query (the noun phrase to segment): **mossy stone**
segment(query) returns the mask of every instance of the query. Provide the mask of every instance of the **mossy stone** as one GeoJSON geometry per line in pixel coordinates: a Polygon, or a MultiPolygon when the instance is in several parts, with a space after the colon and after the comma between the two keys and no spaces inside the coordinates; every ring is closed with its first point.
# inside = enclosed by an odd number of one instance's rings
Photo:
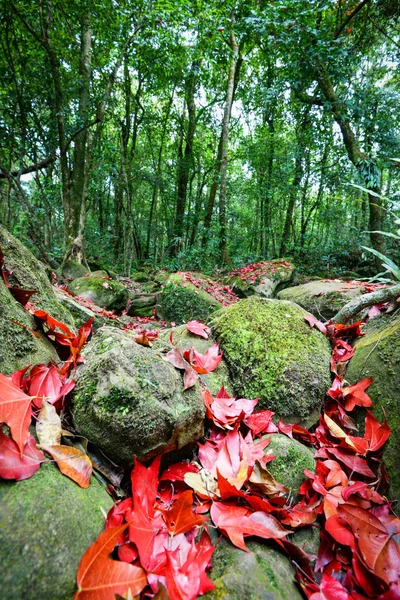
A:
{"type": "MultiPolygon", "coordinates": [[[[355,342],[355,353],[349,364],[346,374],[346,378],[352,385],[367,377],[373,377],[373,382],[367,391],[374,404],[372,411],[379,420],[383,422],[385,410],[391,430],[391,436],[384,453],[384,463],[388,472],[390,483],[390,496],[394,499],[400,499],[400,357],[400,311],[393,315],[381,316],[371,320],[363,330],[366,335],[355,342]]],[[[363,432],[365,409],[358,409],[356,416],[363,432]]]]}
{"type": "Polygon", "coordinates": [[[236,395],[248,398],[259,398],[258,409],[272,409],[281,417],[288,421],[300,421],[309,426],[317,417],[321,402],[331,382],[330,369],[330,346],[326,337],[315,329],[311,329],[305,319],[306,312],[294,303],[276,300],[262,299],[256,295],[228,307],[216,314],[212,322],[213,333],[219,343],[228,366],[236,395]]]}
{"type": "Polygon", "coordinates": [[[52,344],[41,332],[37,332],[37,325],[33,316],[24,309],[14,298],[6,287],[2,280],[0,280],[0,372],[7,375],[19,369],[26,367],[30,364],[48,363],[51,359],[58,361],[58,356],[52,344]]]}
{"type": "Polygon", "coordinates": [[[357,285],[343,281],[337,280],[320,280],[310,282],[293,287],[286,288],[278,293],[278,299],[295,302],[316,317],[323,320],[329,320],[347,303],[365,293],[366,289],[361,283],[357,285]]]}
{"type": "Polygon", "coordinates": [[[44,310],[58,320],[63,322],[72,328],[74,324],[72,316],[57,300],[47,274],[45,266],[39,261],[34,256],[18,239],[13,236],[0,224],[0,246],[4,254],[6,267],[14,272],[9,278],[10,283],[19,287],[30,290],[37,290],[37,293],[32,296],[31,301],[35,304],[36,308],[44,310]]]}
{"type": "MultiPolygon", "coordinates": [[[[159,350],[166,353],[173,348],[169,342],[171,333],[173,336],[173,342],[182,353],[187,350],[193,347],[197,353],[205,354],[210,347],[216,342],[210,333],[209,339],[205,339],[189,332],[185,324],[172,329],[167,329],[161,332],[158,339],[153,346],[155,350],[159,350]]],[[[206,375],[200,375],[201,380],[213,395],[216,395],[223,386],[229,394],[234,394],[229,376],[229,371],[223,358],[216,370],[206,375]]]]}
{"type": "Polygon", "coordinates": [[[129,295],[128,289],[118,282],[110,280],[106,272],[102,271],[97,271],[86,277],[76,279],[68,285],[68,290],[74,294],[89,300],[98,306],[108,310],[118,312],[123,310],[127,303],[129,295]]]}
{"type": "Polygon", "coordinates": [[[128,316],[152,316],[157,302],[157,294],[152,293],[144,294],[134,294],[130,293],[130,301],[127,312],[128,316]]]}
{"type": "Polygon", "coordinates": [[[267,468],[278,482],[288,487],[291,495],[295,497],[298,495],[298,491],[301,485],[306,478],[304,474],[304,468],[314,472],[315,464],[313,457],[314,453],[313,450],[297,441],[282,434],[274,434],[270,436],[270,442],[266,449],[266,454],[277,457],[274,460],[267,464],[267,468]]]}
{"type": "Polygon", "coordinates": [[[93,326],[93,330],[96,331],[101,327],[106,324],[113,326],[119,326],[119,321],[106,318],[94,312],[81,304],[69,295],[61,290],[55,289],[56,296],[59,302],[66,307],[73,316],[75,325],[78,329],[91,318],[94,317],[93,326]]]}
{"type": "Polygon", "coordinates": [[[269,261],[265,261],[265,269],[262,276],[258,277],[256,281],[252,282],[244,277],[242,278],[237,275],[232,275],[227,277],[226,282],[240,298],[246,298],[255,295],[259,295],[265,298],[271,298],[275,296],[278,291],[288,286],[293,280],[295,272],[295,267],[289,262],[282,259],[276,259],[269,261]]]}
{"type": "Polygon", "coordinates": [[[63,278],[70,279],[74,280],[75,279],[85,276],[86,273],[88,273],[88,269],[83,265],[73,260],[68,260],[63,263],[61,273],[63,278]]]}
{"type": "Polygon", "coordinates": [[[204,407],[198,383],[194,388],[184,391],[181,372],[168,363],[151,348],[147,348],[135,343],[133,336],[127,332],[103,326],[81,352],[87,362],[78,369],[75,377],[76,386],[73,392],[72,412],[76,428],[80,433],[99,446],[107,456],[122,464],[132,464],[134,454],[140,459],[151,458],[162,452],[178,449],[199,439],[203,434],[204,407]]]}
{"type": "MultiPolygon", "coordinates": [[[[295,582],[293,569],[287,556],[279,551],[277,546],[271,541],[262,542],[246,539],[246,545],[249,549],[250,553],[245,552],[233,546],[227,539],[223,538],[217,545],[212,558],[212,569],[209,575],[215,585],[215,590],[202,597],[207,600],[300,600],[302,595],[295,582]]],[[[217,535],[213,534],[214,541],[217,535]]]]}
{"type": "MultiPolygon", "coordinates": [[[[197,287],[189,281],[185,281],[183,275],[179,273],[175,273],[170,276],[161,291],[158,297],[157,312],[164,320],[180,324],[192,320],[198,320],[202,322],[207,323],[215,312],[223,305],[204,289],[197,287]]],[[[204,287],[208,287],[205,278],[200,274],[195,274],[198,281],[203,281],[204,287]]]]}
{"type": "Polygon", "coordinates": [[[32,478],[18,482],[0,481],[0,538],[1,600],[70,600],[76,588],[76,572],[82,556],[104,528],[104,517],[101,510],[108,511],[112,504],[112,500],[101,485],[93,477],[89,488],[83,489],[59,472],[55,465],[48,463],[41,466],[39,470],[32,478]]]}
{"type": "Polygon", "coordinates": [[[133,273],[132,273],[130,278],[134,281],[139,283],[143,283],[148,282],[151,280],[151,276],[148,273],[144,272],[135,272],[133,273]]]}

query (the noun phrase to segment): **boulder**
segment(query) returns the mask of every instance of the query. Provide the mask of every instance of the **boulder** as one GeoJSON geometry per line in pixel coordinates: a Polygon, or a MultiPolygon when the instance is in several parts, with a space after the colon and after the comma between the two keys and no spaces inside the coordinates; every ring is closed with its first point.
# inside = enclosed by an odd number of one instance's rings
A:
{"type": "Polygon", "coordinates": [[[47,274],[45,266],[39,261],[34,256],[20,241],[9,233],[5,228],[0,225],[0,248],[2,248],[5,258],[5,264],[8,270],[12,270],[12,274],[8,279],[11,284],[29,290],[37,290],[37,293],[32,296],[31,302],[35,304],[36,308],[44,310],[56,319],[63,322],[69,326],[73,326],[73,319],[71,315],[57,300],[47,274]]]}
{"type": "Polygon", "coordinates": [[[123,310],[126,306],[129,297],[129,293],[126,287],[115,281],[111,280],[105,271],[95,271],[88,276],[76,279],[68,285],[68,290],[74,294],[89,300],[98,306],[108,310],[118,312],[123,310]]]}
{"type": "MultiPolygon", "coordinates": [[[[201,597],[207,600],[299,600],[303,597],[294,579],[294,571],[287,556],[278,550],[278,546],[270,541],[262,542],[246,539],[246,545],[251,552],[245,552],[233,546],[228,539],[223,538],[218,544],[212,558],[212,569],[209,574],[215,586],[215,590],[201,597]]],[[[217,542],[217,537],[213,531],[213,541],[217,542]]]]}
{"type": "Polygon", "coordinates": [[[314,451],[300,442],[282,434],[273,434],[270,438],[270,442],[266,449],[266,454],[277,457],[273,461],[267,464],[267,468],[278,482],[288,487],[292,496],[297,497],[299,488],[305,479],[304,468],[314,472],[315,466],[314,457],[314,451]]]}
{"type": "Polygon", "coordinates": [[[152,316],[157,302],[157,294],[153,293],[149,293],[145,294],[131,294],[127,312],[128,316],[152,316]]]}
{"type": "MultiPolygon", "coordinates": [[[[374,404],[372,411],[379,420],[383,421],[385,410],[391,430],[391,436],[384,453],[384,461],[389,477],[391,498],[396,499],[400,497],[400,360],[400,310],[393,315],[385,315],[374,318],[362,329],[367,334],[355,341],[355,353],[349,364],[346,374],[346,378],[352,385],[367,377],[373,377],[373,382],[367,391],[374,404]]],[[[356,416],[362,433],[365,414],[365,409],[358,409],[356,416]]]]}
{"type": "Polygon", "coordinates": [[[24,309],[22,305],[15,300],[1,279],[0,280],[0,337],[1,341],[0,348],[0,372],[6,375],[32,364],[47,363],[52,359],[59,361],[58,356],[53,346],[43,333],[37,331],[38,326],[33,316],[24,309]]]}
{"type": "Polygon", "coordinates": [[[279,292],[277,297],[282,300],[286,300],[294,302],[298,304],[319,319],[326,321],[330,319],[346,304],[352,300],[367,292],[365,286],[359,282],[347,282],[339,280],[319,280],[309,282],[298,286],[287,288],[279,292]]]}
{"type": "MultiPolygon", "coordinates": [[[[74,299],[72,296],[60,289],[54,288],[55,293],[58,301],[72,314],[76,328],[78,329],[91,318],[94,317],[93,326],[93,330],[95,331],[106,324],[113,324],[114,321],[94,312],[74,299]]],[[[118,325],[117,320],[116,323],[118,325]]]]}
{"type": "MultiPolygon", "coordinates": [[[[191,333],[187,329],[184,324],[173,329],[168,329],[161,332],[158,339],[154,345],[154,349],[159,350],[165,353],[171,350],[173,346],[169,343],[171,332],[173,335],[173,342],[181,352],[188,350],[193,347],[195,351],[204,354],[216,342],[211,334],[207,340],[191,333]]],[[[200,375],[201,380],[213,395],[217,395],[222,386],[225,388],[228,393],[233,393],[227,366],[223,358],[216,370],[208,374],[200,375]]]]}
{"type": "Polygon", "coordinates": [[[61,273],[63,278],[67,279],[71,279],[73,280],[85,276],[88,272],[88,268],[81,264],[72,260],[68,260],[63,263],[61,273]]]}
{"type": "Polygon", "coordinates": [[[244,298],[254,295],[258,295],[265,298],[271,298],[275,296],[278,291],[289,285],[293,280],[295,272],[295,268],[290,262],[280,259],[251,264],[246,267],[232,271],[226,280],[227,283],[239,297],[244,298]]]}
{"type": "Polygon", "coordinates": [[[184,278],[186,274],[176,273],[169,276],[158,297],[157,312],[162,319],[180,324],[195,319],[206,323],[209,321],[212,314],[222,307],[222,303],[217,300],[214,296],[207,292],[205,288],[209,287],[209,280],[200,274],[194,274],[199,284],[200,288],[184,278]]]}
{"type": "Polygon", "coordinates": [[[263,299],[257,295],[229,306],[214,316],[212,324],[213,332],[222,350],[229,369],[235,392],[237,396],[249,398],[259,398],[258,409],[271,409],[286,421],[298,421],[309,425],[317,418],[321,402],[331,383],[330,368],[331,349],[327,338],[316,329],[311,329],[305,320],[306,312],[294,303],[284,301],[263,299]]]}
{"type": "Polygon", "coordinates": [[[148,273],[144,272],[133,272],[130,277],[133,281],[140,283],[145,283],[151,281],[152,277],[148,273]]]}
{"type": "Polygon", "coordinates": [[[132,464],[134,454],[141,460],[151,458],[162,452],[178,449],[199,439],[203,434],[204,407],[198,385],[184,392],[181,372],[165,361],[153,349],[137,344],[130,333],[104,326],[85,347],[82,353],[87,362],[76,371],[76,386],[73,392],[72,413],[77,431],[99,447],[109,457],[120,464],[132,464]]]}
{"type": "Polygon", "coordinates": [[[76,588],[76,572],[82,556],[104,528],[104,517],[101,510],[108,511],[112,504],[112,500],[101,485],[93,477],[89,488],[83,489],[59,472],[53,463],[42,464],[40,469],[32,478],[18,482],[0,481],[0,550],[1,580],[1,600],[22,600],[70,600],[76,588]]]}

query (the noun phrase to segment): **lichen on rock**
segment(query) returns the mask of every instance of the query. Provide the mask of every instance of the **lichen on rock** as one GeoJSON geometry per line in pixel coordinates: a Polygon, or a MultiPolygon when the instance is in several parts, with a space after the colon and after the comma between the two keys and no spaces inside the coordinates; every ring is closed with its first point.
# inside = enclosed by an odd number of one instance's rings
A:
{"type": "Polygon", "coordinates": [[[74,294],[82,297],[107,310],[118,312],[123,310],[126,306],[129,295],[127,288],[118,282],[111,280],[105,271],[96,271],[85,277],[77,278],[68,285],[68,290],[74,294]]]}
{"type": "Polygon", "coordinates": [[[9,375],[16,370],[26,367],[30,364],[48,363],[52,358],[57,361],[58,356],[53,346],[43,333],[37,331],[37,325],[33,316],[24,309],[14,298],[4,284],[0,279],[0,337],[1,341],[0,348],[0,372],[6,375],[9,375]]]}
{"type": "Polygon", "coordinates": [[[107,511],[112,505],[112,500],[103,487],[93,477],[89,489],[82,489],[75,483],[60,473],[54,464],[49,463],[42,465],[34,477],[20,482],[0,481],[0,546],[1,600],[31,599],[56,600],[70,600],[76,588],[76,572],[82,555],[95,540],[104,528],[104,517],[101,511],[107,511]]]}
{"type": "Polygon", "coordinates": [[[236,395],[248,398],[259,398],[258,410],[270,408],[284,419],[301,421],[310,425],[317,417],[322,399],[330,385],[330,346],[325,336],[315,329],[311,329],[304,319],[306,312],[294,303],[276,300],[269,300],[254,296],[224,309],[216,314],[212,322],[213,333],[219,343],[228,366],[236,395]]]}
{"type": "Polygon", "coordinates": [[[57,300],[43,264],[35,258],[33,254],[16,238],[9,233],[4,227],[0,225],[0,245],[4,254],[6,267],[13,271],[8,281],[13,285],[30,290],[37,290],[37,293],[32,296],[31,302],[35,304],[36,308],[44,310],[53,317],[69,326],[73,326],[73,320],[71,315],[57,300]]]}
{"type": "MultiPolygon", "coordinates": [[[[179,273],[175,273],[170,276],[161,291],[158,297],[157,312],[162,318],[170,322],[172,321],[180,324],[195,319],[207,323],[213,313],[222,307],[222,304],[204,289],[197,287],[189,281],[186,281],[183,275],[179,273]]],[[[199,273],[198,278],[200,282],[202,277],[199,273]]]]}
{"type": "Polygon", "coordinates": [[[316,280],[293,287],[289,287],[279,292],[277,297],[282,300],[286,300],[294,302],[318,318],[324,320],[328,320],[338,313],[338,311],[349,302],[363,294],[367,291],[362,283],[349,282],[338,280],[316,280]]]}
{"type": "Polygon", "coordinates": [[[288,487],[292,496],[296,497],[299,489],[301,485],[306,478],[304,474],[304,468],[313,471],[315,468],[315,463],[313,457],[314,453],[312,449],[285,435],[281,434],[274,434],[270,436],[270,442],[266,449],[268,455],[277,457],[272,461],[267,464],[267,468],[277,481],[288,487]]]}
{"type": "MultiPolygon", "coordinates": [[[[362,329],[366,335],[355,342],[355,353],[349,364],[346,374],[346,378],[352,385],[366,377],[372,377],[373,381],[367,392],[374,404],[372,411],[377,418],[382,422],[385,412],[391,429],[391,435],[387,446],[384,452],[384,463],[388,472],[390,484],[390,496],[394,499],[400,498],[400,392],[400,310],[394,315],[384,315],[373,319],[362,329]]],[[[363,432],[365,409],[358,409],[356,416],[363,432]]]]}
{"type": "Polygon", "coordinates": [[[73,404],[72,411],[77,431],[99,446],[107,456],[122,464],[132,464],[134,454],[140,459],[151,458],[162,452],[177,449],[194,442],[203,435],[204,406],[198,385],[189,390],[183,391],[182,375],[153,350],[137,344],[130,333],[104,326],[86,346],[82,353],[87,362],[78,369],[75,379],[77,383],[73,393],[73,404]]]}

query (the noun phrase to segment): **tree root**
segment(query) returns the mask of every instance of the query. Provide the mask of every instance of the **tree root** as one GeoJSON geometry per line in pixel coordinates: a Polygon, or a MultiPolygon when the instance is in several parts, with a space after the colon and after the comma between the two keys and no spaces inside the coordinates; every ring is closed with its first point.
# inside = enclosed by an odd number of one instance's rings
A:
{"type": "Polygon", "coordinates": [[[346,323],[364,309],[374,305],[388,302],[397,298],[400,294],[400,283],[392,286],[379,289],[371,293],[365,294],[358,298],[347,303],[332,319],[332,323],[346,323]]]}

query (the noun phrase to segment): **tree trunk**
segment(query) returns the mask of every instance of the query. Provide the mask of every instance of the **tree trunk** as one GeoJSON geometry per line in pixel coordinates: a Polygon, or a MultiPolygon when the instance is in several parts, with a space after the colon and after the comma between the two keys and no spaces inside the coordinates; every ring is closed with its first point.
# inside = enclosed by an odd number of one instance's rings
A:
{"type": "MultiPolygon", "coordinates": [[[[179,142],[178,155],[177,184],[176,209],[175,219],[170,249],[170,255],[175,257],[182,248],[183,243],[184,219],[187,197],[187,193],[190,171],[193,166],[193,145],[196,129],[196,116],[195,95],[198,77],[199,61],[192,62],[190,73],[186,82],[185,98],[185,102],[188,112],[188,124],[185,139],[185,149],[183,152],[183,141],[184,131],[182,123],[181,137],[179,142]]],[[[183,121],[184,119],[185,109],[183,112],[183,121]]]]}
{"type": "Polygon", "coordinates": [[[290,239],[290,235],[292,223],[293,214],[297,198],[299,188],[303,174],[303,164],[302,164],[305,148],[304,131],[309,127],[310,123],[309,108],[298,126],[297,131],[297,141],[294,176],[290,187],[288,205],[287,204],[286,214],[279,253],[281,257],[285,257],[290,239]]]}
{"type": "Polygon", "coordinates": [[[238,61],[239,47],[236,40],[233,29],[234,21],[234,15],[232,11],[231,16],[230,47],[232,52],[228,76],[226,97],[222,129],[220,184],[219,201],[219,218],[220,258],[222,263],[230,264],[227,246],[227,178],[229,142],[229,130],[232,107],[234,95],[236,66],[238,61]]]}
{"type": "MultiPolygon", "coordinates": [[[[213,214],[216,195],[220,182],[220,178],[222,158],[222,150],[224,129],[221,127],[221,131],[215,163],[213,179],[211,184],[203,226],[204,227],[203,240],[202,239],[203,245],[207,242],[213,214]]],[[[233,98],[232,96],[231,110],[240,75],[240,70],[243,60],[239,54],[236,63],[234,81],[233,98]]],[[[231,114],[229,116],[230,119],[231,114]]]]}

